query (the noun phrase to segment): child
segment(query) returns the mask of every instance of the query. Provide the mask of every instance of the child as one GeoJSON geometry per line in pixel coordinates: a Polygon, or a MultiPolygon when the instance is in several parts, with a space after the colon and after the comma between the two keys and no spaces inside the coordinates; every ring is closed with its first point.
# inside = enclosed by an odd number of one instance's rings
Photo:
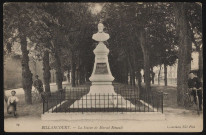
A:
{"type": "Polygon", "coordinates": [[[10,115],[11,111],[9,111],[9,108],[13,107],[14,111],[13,109],[14,113],[14,116],[16,116],[16,105],[19,100],[15,95],[16,93],[16,91],[11,91],[11,95],[13,95],[9,97],[7,102],[8,106],[8,110],[7,110],[10,115]]]}

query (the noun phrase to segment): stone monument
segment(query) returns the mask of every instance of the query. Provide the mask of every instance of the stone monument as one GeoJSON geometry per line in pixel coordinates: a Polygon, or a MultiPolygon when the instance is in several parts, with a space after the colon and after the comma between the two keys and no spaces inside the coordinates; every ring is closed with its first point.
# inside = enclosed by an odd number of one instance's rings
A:
{"type": "Polygon", "coordinates": [[[89,78],[92,83],[92,87],[91,85],[89,94],[93,94],[98,93],[102,94],[103,93],[115,94],[113,85],[112,84],[112,80],[113,82],[114,78],[111,73],[109,64],[108,59],[109,50],[104,43],[106,41],[110,38],[109,34],[108,34],[103,31],[104,27],[105,26],[101,23],[99,23],[98,26],[98,32],[92,36],[92,39],[99,42],[93,52],[94,52],[95,56],[95,61],[93,71],[91,77],[89,78]]]}
{"type": "Polygon", "coordinates": [[[95,34],[93,34],[92,39],[93,39],[98,42],[99,42],[95,49],[94,48],[95,60],[93,71],[91,77],[89,78],[92,83],[89,93],[81,98],[80,100],[75,101],[73,105],[69,106],[72,108],[107,108],[118,107],[118,104],[120,108],[124,107],[129,106],[133,108],[136,107],[129,101],[124,99],[121,95],[117,94],[114,90],[114,86],[112,84],[112,80],[113,82],[114,78],[111,73],[109,64],[108,59],[109,50],[104,43],[106,41],[110,38],[109,34],[108,34],[103,31],[104,27],[103,23],[99,23],[98,26],[98,32],[95,34]],[[107,102],[105,107],[105,101],[107,102]]]}
{"type": "MultiPolygon", "coordinates": [[[[62,112],[56,113],[50,113],[51,111],[56,110],[60,107],[60,111],[62,106],[64,103],[66,108],[69,103],[67,99],[49,110],[41,116],[42,120],[111,120],[109,121],[116,120],[125,119],[130,120],[128,119],[135,120],[151,120],[152,117],[155,120],[160,120],[158,119],[164,120],[162,113],[156,111],[156,113],[152,112],[147,112],[141,113],[136,114],[136,111],[132,113],[132,110],[136,110],[137,107],[128,100],[126,100],[127,97],[121,95],[116,93],[112,84],[114,78],[111,73],[109,64],[108,59],[109,50],[104,43],[106,41],[109,39],[109,35],[103,31],[104,27],[102,23],[98,23],[98,32],[92,36],[93,39],[99,43],[94,50],[95,57],[95,61],[93,71],[91,77],[89,78],[92,83],[89,93],[78,99],[71,105],[68,106],[68,110],[62,112]],[[118,112],[120,115],[115,114],[110,112],[118,112]],[[130,111],[127,115],[127,108],[130,111]],[[125,110],[126,113],[121,113],[125,110]],[[65,113],[66,111],[71,113],[65,113]]],[[[140,100],[138,104],[143,104],[149,108],[151,108],[149,104],[144,103],[144,101],[140,100]]],[[[74,98],[73,100],[75,100],[75,96],[74,98]]],[[[139,97],[134,97],[137,98],[139,97]]]]}

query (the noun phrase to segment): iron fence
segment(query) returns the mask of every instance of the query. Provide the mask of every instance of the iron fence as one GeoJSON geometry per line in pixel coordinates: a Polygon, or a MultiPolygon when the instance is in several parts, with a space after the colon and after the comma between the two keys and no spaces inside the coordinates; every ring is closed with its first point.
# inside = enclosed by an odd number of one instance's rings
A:
{"type": "Polygon", "coordinates": [[[89,88],[77,88],[67,89],[57,92],[53,94],[49,97],[44,99],[43,102],[43,113],[47,112],[49,113],[53,113],[64,112],[66,113],[77,112],[85,113],[83,112],[122,112],[120,113],[129,112],[162,112],[163,114],[163,93],[161,92],[152,91],[148,94],[144,93],[140,98],[137,88],[128,88],[122,87],[120,88],[115,88],[115,90],[116,94],[111,94],[107,93],[103,94],[98,93],[94,94],[88,94],[89,90],[89,88]]]}

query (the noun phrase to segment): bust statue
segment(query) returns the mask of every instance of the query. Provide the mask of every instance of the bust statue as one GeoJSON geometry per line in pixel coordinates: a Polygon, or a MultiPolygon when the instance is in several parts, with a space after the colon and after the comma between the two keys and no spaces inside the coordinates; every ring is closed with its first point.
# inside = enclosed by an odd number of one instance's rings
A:
{"type": "Polygon", "coordinates": [[[92,39],[94,39],[96,41],[102,42],[106,41],[110,38],[109,34],[108,34],[103,31],[104,27],[105,26],[101,23],[99,23],[98,26],[98,32],[95,34],[93,34],[92,39]]]}

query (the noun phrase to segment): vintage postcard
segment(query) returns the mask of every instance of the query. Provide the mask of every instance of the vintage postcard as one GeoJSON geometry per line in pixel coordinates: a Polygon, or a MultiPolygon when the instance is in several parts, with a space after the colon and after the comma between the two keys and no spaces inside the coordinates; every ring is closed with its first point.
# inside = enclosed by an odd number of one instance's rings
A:
{"type": "Polygon", "coordinates": [[[202,132],[203,128],[203,57],[202,28],[202,4],[197,2],[112,2],[84,2],[47,3],[13,2],[5,2],[3,8],[4,84],[4,132],[11,132],[202,132]]]}

